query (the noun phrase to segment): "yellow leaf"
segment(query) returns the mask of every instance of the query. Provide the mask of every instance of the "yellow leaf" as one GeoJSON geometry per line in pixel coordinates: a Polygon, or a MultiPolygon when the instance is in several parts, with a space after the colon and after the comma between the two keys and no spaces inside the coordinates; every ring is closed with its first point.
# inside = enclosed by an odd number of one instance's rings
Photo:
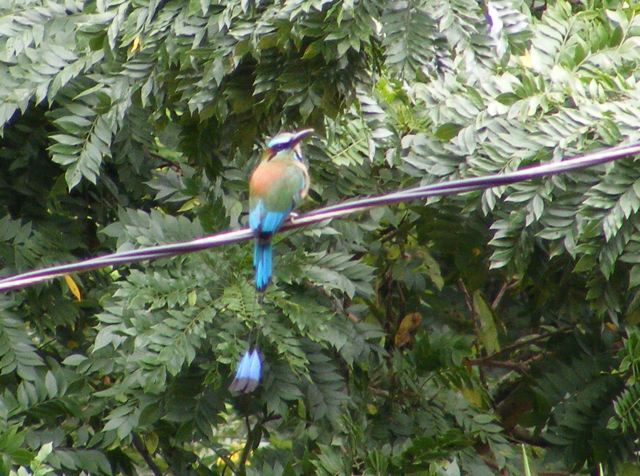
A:
{"type": "Polygon", "coordinates": [[[297,405],[297,413],[298,417],[302,419],[306,419],[307,415],[306,414],[306,407],[303,400],[298,400],[297,405]]]}
{"type": "Polygon", "coordinates": [[[479,408],[482,407],[483,400],[482,395],[479,391],[473,388],[469,387],[462,387],[462,393],[463,397],[472,405],[479,408]]]}
{"type": "Polygon", "coordinates": [[[141,44],[141,40],[139,35],[134,38],[130,51],[131,54],[135,53],[136,51],[140,49],[141,44]]]}
{"type": "Polygon", "coordinates": [[[159,442],[159,438],[157,434],[154,432],[153,432],[146,434],[144,443],[146,448],[149,453],[153,455],[156,451],[158,447],[159,442]]]}
{"type": "Polygon", "coordinates": [[[413,335],[421,324],[422,318],[419,313],[411,313],[404,316],[399,326],[394,339],[395,346],[398,348],[405,346],[410,343],[413,335]]]}
{"type": "Polygon", "coordinates": [[[182,213],[188,211],[200,205],[200,200],[197,198],[192,198],[184,203],[177,212],[182,213]]]}
{"type": "Polygon", "coordinates": [[[76,299],[79,303],[81,300],[81,293],[79,288],[73,278],[69,274],[65,274],[64,277],[65,282],[69,289],[72,294],[76,299]]]}
{"type": "Polygon", "coordinates": [[[326,48],[322,41],[317,41],[312,43],[306,48],[302,58],[303,60],[307,60],[312,58],[316,56],[321,53],[323,48],[326,48]]]}
{"type": "Polygon", "coordinates": [[[625,316],[625,323],[628,325],[637,325],[640,321],[640,308],[636,308],[632,310],[626,315],[625,316]]]}
{"type": "Polygon", "coordinates": [[[401,254],[401,250],[399,246],[395,245],[392,245],[388,250],[388,259],[393,261],[399,258],[401,254]]]}
{"type": "MultiPolygon", "coordinates": [[[[231,453],[228,457],[231,462],[236,463],[239,461],[242,453],[243,445],[242,441],[231,441],[229,449],[231,453]]],[[[226,463],[224,459],[219,456],[216,461],[217,466],[220,467],[226,466],[226,463]]],[[[249,465],[248,461],[246,465],[249,465]]]]}
{"type": "Polygon", "coordinates": [[[529,50],[527,50],[524,55],[520,56],[519,59],[521,64],[526,68],[531,68],[533,67],[533,63],[529,50]]]}

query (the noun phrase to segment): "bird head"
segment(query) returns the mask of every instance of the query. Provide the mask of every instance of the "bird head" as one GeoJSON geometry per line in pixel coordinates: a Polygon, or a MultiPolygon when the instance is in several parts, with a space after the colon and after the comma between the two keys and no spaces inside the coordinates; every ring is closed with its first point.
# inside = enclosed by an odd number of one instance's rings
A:
{"type": "Polygon", "coordinates": [[[286,151],[293,151],[295,160],[302,160],[301,150],[299,145],[300,141],[311,134],[314,130],[311,128],[293,132],[283,132],[276,135],[267,142],[266,158],[269,160],[281,152],[286,151]]]}

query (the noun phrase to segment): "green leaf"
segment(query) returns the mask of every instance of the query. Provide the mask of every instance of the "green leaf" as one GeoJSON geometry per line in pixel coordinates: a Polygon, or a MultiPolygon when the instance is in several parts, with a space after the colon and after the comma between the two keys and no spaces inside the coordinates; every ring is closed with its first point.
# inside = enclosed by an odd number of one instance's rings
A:
{"type": "Polygon", "coordinates": [[[493,312],[482,296],[479,290],[473,293],[473,307],[479,323],[479,335],[481,343],[488,354],[494,354],[500,350],[500,346],[497,327],[493,312]]]}

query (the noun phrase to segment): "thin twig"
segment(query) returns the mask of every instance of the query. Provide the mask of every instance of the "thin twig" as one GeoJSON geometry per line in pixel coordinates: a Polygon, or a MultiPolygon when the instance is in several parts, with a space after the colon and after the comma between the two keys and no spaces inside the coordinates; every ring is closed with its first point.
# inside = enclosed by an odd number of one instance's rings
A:
{"type": "Polygon", "coordinates": [[[528,431],[524,429],[516,427],[509,432],[509,436],[511,440],[518,443],[522,443],[543,448],[549,448],[550,444],[545,440],[532,434],[528,431]]]}
{"type": "Polygon", "coordinates": [[[517,362],[505,361],[499,361],[487,359],[468,359],[464,361],[470,365],[478,366],[502,368],[515,371],[523,375],[527,373],[528,369],[526,365],[522,363],[517,362]]]}
{"type": "MultiPolygon", "coordinates": [[[[472,319],[477,349],[479,354],[483,354],[484,350],[481,345],[482,344],[481,333],[481,325],[479,321],[479,317],[475,310],[472,297],[468,291],[462,279],[459,279],[458,284],[460,289],[463,294],[464,299],[472,319]]],[[[483,367],[478,365],[479,378],[485,389],[487,386],[483,367]]]]}
{"type": "Polygon", "coordinates": [[[475,360],[479,361],[477,362],[484,361],[495,360],[499,356],[503,355],[533,343],[550,338],[552,336],[564,333],[572,332],[575,329],[568,327],[564,327],[566,328],[561,328],[555,331],[542,334],[520,341],[518,341],[510,345],[504,347],[494,353],[490,355],[481,357],[475,360]]]}
{"type": "Polygon", "coordinates": [[[506,291],[514,287],[516,284],[515,282],[511,283],[509,283],[505,282],[501,287],[498,293],[492,302],[490,308],[491,306],[492,311],[496,311],[502,300],[506,291]]]}
{"type": "Polygon", "coordinates": [[[155,476],[161,476],[164,474],[161,470],[157,465],[147,450],[144,444],[137,433],[132,433],[132,442],[134,447],[142,457],[145,461],[154,475],[155,476]]]}
{"type": "Polygon", "coordinates": [[[248,415],[245,415],[245,422],[247,429],[247,436],[246,443],[241,453],[238,463],[238,470],[239,474],[245,474],[245,468],[248,457],[251,449],[253,445],[253,434],[255,429],[260,423],[260,421],[256,422],[256,424],[252,430],[248,415]]]}
{"type": "Polygon", "coordinates": [[[214,447],[210,448],[215,452],[218,457],[224,462],[224,466],[222,469],[222,476],[224,476],[228,468],[231,472],[236,473],[235,466],[229,455],[224,454],[221,452],[217,450],[218,449],[214,447]]]}

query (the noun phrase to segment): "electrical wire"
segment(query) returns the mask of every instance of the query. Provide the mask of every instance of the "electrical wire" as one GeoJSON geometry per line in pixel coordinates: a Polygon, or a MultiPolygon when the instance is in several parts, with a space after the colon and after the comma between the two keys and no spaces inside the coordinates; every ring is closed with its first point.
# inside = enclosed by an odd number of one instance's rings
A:
{"type": "MultiPolygon", "coordinates": [[[[554,175],[601,164],[640,153],[640,143],[630,145],[614,147],[563,160],[554,161],[517,170],[513,172],[442,182],[345,202],[317,209],[302,215],[293,217],[282,226],[282,230],[293,229],[367,210],[374,207],[439,196],[449,195],[507,185],[522,181],[554,175]]],[[[245,241],[253,238],[253,234],[248,227],[237,230],[223,232],[184,242],[148,247],[113,253],[66,264],[53,266],[0,279],[0,293],[28,286],[70,273],[129,263],[178,255],[245,241]]]]}

